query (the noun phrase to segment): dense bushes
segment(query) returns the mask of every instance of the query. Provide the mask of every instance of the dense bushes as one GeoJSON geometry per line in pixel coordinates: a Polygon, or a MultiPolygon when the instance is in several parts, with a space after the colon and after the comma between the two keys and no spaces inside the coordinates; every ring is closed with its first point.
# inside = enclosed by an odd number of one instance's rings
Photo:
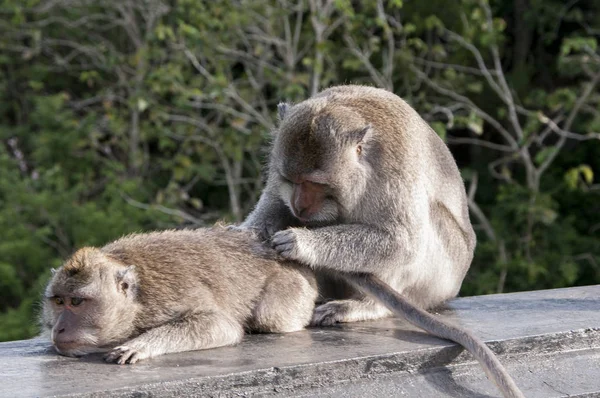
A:
{"type": "Polygon", "coordinates": [[[275,108],[280,100],[299,101],[327,86],[349,82],[382,86],[409,100],[448,143],[462,168],[471,199],[471,216],[480,237],[476,258],[463,288],[462,295],[599,283],[600,279],[600,188],[594,174],[600,171],[600,94],[600,56],[597,46],[600,8],[592,2],[530,1],[456,2],[349,1],[345,0],[172,2],[123,0],[118,2],[1,0],[0,31],[0,340],[24,338],[35,334],[35,304],[51,267],[55,267],[78,246],[102,244],[128,232],[182,226],[202,226],[220,219],[239,222],[250,209],[260,192],[264,145],[276,123],[275,108]]]}

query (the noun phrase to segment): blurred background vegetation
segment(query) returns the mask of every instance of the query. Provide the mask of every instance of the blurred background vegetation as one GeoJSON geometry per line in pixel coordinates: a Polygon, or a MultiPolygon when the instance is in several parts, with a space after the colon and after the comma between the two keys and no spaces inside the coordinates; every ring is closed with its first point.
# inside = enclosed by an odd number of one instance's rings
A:
{"type": "Polygon", "coordinates": [[[392,90],[413,105],[449,145],[463,172],[479,242],[473,266],[463,286],[462,295],[529,290],[600,283],[600,237],[600,50],[600,2],[591,0],[400,1],[300,0],[167,1],[153,0],[0,0],[0,340],[22,339],[36,334],[35,307],[51,267],[56,267],[78,246],[103,244],[126,233],[161,228],[206,226],[219,219],[240,222],[256,201],[262,186],[261,173],[269,131],[276,127],[276,105],[280,100],[300,101],[328,86],[346,83],[374,85],[392,90]]]}

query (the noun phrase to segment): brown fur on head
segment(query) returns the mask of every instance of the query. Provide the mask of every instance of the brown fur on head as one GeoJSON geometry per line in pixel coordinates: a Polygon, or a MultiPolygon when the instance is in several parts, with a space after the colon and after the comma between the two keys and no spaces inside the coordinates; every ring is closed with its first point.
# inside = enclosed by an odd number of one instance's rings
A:
{"type": "Polygon", "coordinates": [[[134,267],[125,265],[111,259],[96,248],[82,248],[72,255],[60,268],[53,272],[53,276],[46,289],[42,313],[42,328],[50,337],[57,351],[63,355],[77,356],[92,352],[103,351],[106,344],[124,340],[131,335],[136,304],[134,302],[137,286],[134,267]]]}
{"type": "Polygon", "coordinates": [[[280,196],[286,203],[296,218],[308,224],[332,221],[352,211],[358,198],[362,197],[372,173],[372,166],[376,161],[378,146],[373,136],[373,126],[354,110],[343,105],[322,107],[317,103],[303,103],[295,106],[280,105],[279,110],[282,122],[276,134],[272,156],[273,162],[272,167],[279,175],[280,183],[280,196]]]}

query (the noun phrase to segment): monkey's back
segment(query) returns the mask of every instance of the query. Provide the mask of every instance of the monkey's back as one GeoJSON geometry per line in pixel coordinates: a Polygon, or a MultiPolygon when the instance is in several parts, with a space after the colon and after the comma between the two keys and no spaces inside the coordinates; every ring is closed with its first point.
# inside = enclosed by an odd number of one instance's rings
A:
{"type": "Polygon", "coordinates": [[[134,265],[139,282],[138,300],[146,310],[138,321],[146,327],[151,327],[195,310],[201,306],[208,308],[215,306],[238,319],[245,319],[250,315],[268,279],[285,269],[274,252],[260,243],[249,233],[230,231],[220,227],[192,230],[174,230],[128,235],[103,247],[102,252],[126,265],[134,265]]]}
{"type": "Polygon", "coordinates": [[[332,87],[323,91],[305,102],[311,113],[315,114],[339,107],[355,112],[367,123],[374,127],[375,139],[381,142],[381,153],[378,160],[379,170],[373,170],[387,176],[395,175],[397,183],[403,187],[395,192],[409,192],[413,187],[418,188],[420,184],[424,184],[425,193],[430,200],[443,203],[457,220],[469,240],[471,251],[474,247],[474,235],[468,216],[466,195],[461,175],[454,159],[446,145],[434,131],[408,103],[396,95],[388,91],[374,87],[354,85],[332,87]]]}

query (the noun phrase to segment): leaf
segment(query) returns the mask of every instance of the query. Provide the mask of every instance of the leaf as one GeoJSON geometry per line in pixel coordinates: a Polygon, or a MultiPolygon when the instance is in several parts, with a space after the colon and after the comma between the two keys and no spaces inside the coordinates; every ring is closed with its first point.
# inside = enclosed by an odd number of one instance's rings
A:
{"type": "Polygon", "coordinates": [[[405,23],[403,27],[403,33],[407,35],[408,35],[415,32],[417,28],[416,25],[415,25],[411,23],[405,23]]]}
{"type": "Polygon", "coordinates": [[[546,147],[540,151],[535,155],[535,159],[534,159],[537,165],[539,165],[543,163],[547,158],[557,152],[557,148],[553,147],[546,147]]]}
{"type": "Polygon", "coordinates": [[[469,114],[469,119],[467,125],[468,128],[478,135],[482,135],[483,133],[483,119],[479,117],[474,113],[469,114]]]}
{"type": "Polygon", "coordinates": [[[568,55],[574,52],[579,52],[583,50],[588,50],[594,52],[597,50],[598,44],[596,39],[592,37],[577,37],[573,38],[569,38],[564,40],[561,48],[561,55],[568,55]]]}
{"type": "Polygon", "coordinates": [[[442,22],[438,17],[434,15],[431,15],[425,19],[425,27],[430,30],[436,28],[442,29],[444,26],[442,22]]]}
{"type": "Polygon", "coordinates": [[[564,176],[564,180],[567,186],[571,190],[576,190],[580,185],[580,183],[584,183],[588,185],[592,184],[594,180],[594,174],[593,170],[590,166],[586,164],[581,165],[570,169],[566,172],[564,176]]]}
{"type": "Polygon", "coordinates": [[[137,102],[137,107],[140,112],[141,112],[145,111],[148,107],[149,105],[147,101],[142,98],[139,98],[137,102]]]}
{"type": "Polygon", "coordinates": [[[571,261],[564,261],[560,263],[559,268],[562,275],[565,278],[568,285],[572,285],[576,281],[579,274],[579,266],[575,263],[571,261]]]}
{"type": "Polygon", "coordinates": [[[203,201],[197,198],[191,198],[189,201],[190,203],[195,209],[200,210],[203,208],[203,201]]]}
{"type": "Polygon", "coordinates": [[[478,82],[474,82],[467,85],[467,90],[476,93],[481,93],[483,90],[483,83],[479,81],[478,82]]]}
{"type": "Polygon", "coordinates": [[[402,8],[403,4],[403,0],[390,0],[389,3],[392,8],[396,8],[398,9],[402,8]]]}
{"type": "Polygon", "coordinates": [[[33,80],[32,80],[28,82],[30,87],[35,91],[41,91],[44,87],[44,83],[39,81],[33,80]]]}
{"type": "Polygon", "coordinates": [[[448,68],[444,70],[443,73],[444,78],[448,79],[449,80],[454,80],[457,78],[457,74],[455,69],[453,68],[448,68]]]}
{"type": "Polygon", "coordinates": [[[538,215],[541,222],[546,225],[550,225],[556,220],[558,216],[557,212],[551,209],[545,208],[540,211],[538,215]]]}

